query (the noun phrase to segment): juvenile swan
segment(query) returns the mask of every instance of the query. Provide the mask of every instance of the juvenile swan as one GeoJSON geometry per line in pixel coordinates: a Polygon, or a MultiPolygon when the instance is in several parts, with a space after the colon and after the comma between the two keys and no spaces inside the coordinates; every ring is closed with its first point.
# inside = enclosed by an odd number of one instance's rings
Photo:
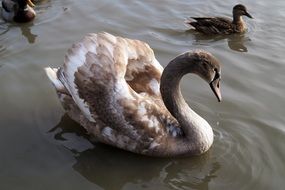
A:
{"type": "Polygon", "coordinates": [[[182,96],[179,84],[183,76],[188,73],[195,73],[208,83],[219,101],[221,101],[220,84],[221,70],[219,62],[210,53],[200,50],[183,53],[171,61],[164,70],[155,58],[153,51],[145,42],[119,37],[106,33],[93,34],[86,35],[80,42],[73,45],[67,52],[63,66],[59,68],[46,68],[46,72],[55,87],[60,100],[70,117],[82,125],[97,141],[136,153],[152,156],[165,157],[183,155],[198,155],[207,151],[213,143],[213,131],[209,124],[189,107],[182,96]]]}
{"type": "Polygon", "coordinates": [[[196,21],[193,21],[189,20],[185,22],[190,25],[196,29],[198,31],[205,34],[224,34],[241,33],[245,31],[246,29],[246,25],[242,18],[242,16],[246,16],[250,18],[254,18],[247,12],[246,6],[239,4],[233,7],[233,20],[223,17],[190,17],[196,21]]]}

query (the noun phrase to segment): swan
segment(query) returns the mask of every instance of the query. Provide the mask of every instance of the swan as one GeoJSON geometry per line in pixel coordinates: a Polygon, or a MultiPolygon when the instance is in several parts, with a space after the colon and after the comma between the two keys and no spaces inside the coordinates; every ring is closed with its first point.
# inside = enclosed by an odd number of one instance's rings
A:
{"type": "Polygon", "coordinates": [[[80,41],[72,45],[66,54],[63,66],[59,68],[45,68],[46,73],[54,86],[61,102],[70,117],[83,126],[96,141],[107,144],[136,153],[150,156],[169,157],[183,155],[199,155],[207,151],[213,143],[213,132],[208,122],[192,110],[183,98],[180,89],[179,82],[186,73],[195,73],[208,83],[219,101],[221,101],[220,85],[221,69],[219,62],[213,55],[203,50],[189,51],[178,56],[169,63],[164,70],[155,58],[153,50],[145,42],[114,36],[106,32],[96,34],[92,33],[87,35],[80,41]]]}
{"type": "Polygon", "coordinates": [[[242,4],[238,4],[233,7],[233,20],[223,17],[190,17],[196,21],[188,20],[187,19],[186,24],[188,24],[195,28],[197,31],[206,34],[224,34],[241,33],[245,31],[246,29],[246,25],[242,18],[243,15],[249,17],[249,18],[253,18],[248,12],[246,7],[242,4]]]}
{"type": "Polygon", "coordinates": [[[13,22],[22,23],[29,22],[33,20],[35,18],[36,14],[33,8],[31,7],[34,7],[32,0],[2,0],[2,15],[3,19],[9,22],[13,22]]]}

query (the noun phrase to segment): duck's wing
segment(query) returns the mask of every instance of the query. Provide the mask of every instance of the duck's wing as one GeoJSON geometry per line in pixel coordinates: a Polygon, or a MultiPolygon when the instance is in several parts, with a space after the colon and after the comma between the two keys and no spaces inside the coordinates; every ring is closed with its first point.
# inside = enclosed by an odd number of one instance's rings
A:
{"type": "Polygon", "coordinates": [[[211,34],[230,33],[232,29],[232,23],[230,19],[222,17],[190,17],[196,21],[192,21],[188,20],[187,23],[188,24],[192,26],[197,30],[204,33],[211,34]]]}

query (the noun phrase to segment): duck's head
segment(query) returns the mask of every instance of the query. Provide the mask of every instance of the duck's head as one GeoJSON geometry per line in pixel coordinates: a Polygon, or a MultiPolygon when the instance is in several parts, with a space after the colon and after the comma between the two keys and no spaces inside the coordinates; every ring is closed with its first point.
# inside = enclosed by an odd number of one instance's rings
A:
{"type": "Polygon", "coordinates": [[[233,9],[233,15],[236,16],[246,16],[250,18],[254,18],[247,12],[247,9],[244,5],[240,4],[238,4],[234,6],[233,9]]]}

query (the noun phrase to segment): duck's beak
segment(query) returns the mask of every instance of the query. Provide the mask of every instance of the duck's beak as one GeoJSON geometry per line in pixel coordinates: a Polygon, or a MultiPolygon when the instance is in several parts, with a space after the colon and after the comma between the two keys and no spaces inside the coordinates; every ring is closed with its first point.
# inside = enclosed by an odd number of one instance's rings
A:
{"type": "Polygon", "coordinates": [[[27,0],[27,4],[31,7],[34,7],[35,6],[33,2],[31,0],[27,0]]]}
{"type": "Polygon", "coordinates": [[[247,12],[246,11],[244,15],[252,19],[254,18],[247,12]]]}
{"type": "Polygon", "coordinates": [[[220,88],[220,78],[217,78],[215,79],[211,82],[209,83],[212,90],[220,103],[222,99],[220,88]]]}

